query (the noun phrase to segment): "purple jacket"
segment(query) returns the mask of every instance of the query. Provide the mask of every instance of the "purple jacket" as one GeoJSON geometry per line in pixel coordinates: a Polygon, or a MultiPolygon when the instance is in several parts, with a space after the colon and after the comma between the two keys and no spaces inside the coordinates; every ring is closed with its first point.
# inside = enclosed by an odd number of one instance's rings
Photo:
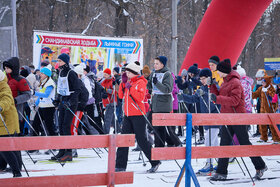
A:
{"type": "Polygon", "coordinates": [[[247,76],[243,77],[241,77],[240,80],[242,86],[244,90],[245,102],[245,106],[247,114],[248,113],[252,113],[252,86],[254,81],[253,80],[253,79],[247,76]]]}
{"type": "Polygon", "coordinates": [[[179,90],[176,83],[175,82],[175,76],[173,72],[170,74],[172,74],[173,80],[173,88],[172,92],[173,100],[173,110],[178,110],[178,100],[177,95],[179,90]]]}

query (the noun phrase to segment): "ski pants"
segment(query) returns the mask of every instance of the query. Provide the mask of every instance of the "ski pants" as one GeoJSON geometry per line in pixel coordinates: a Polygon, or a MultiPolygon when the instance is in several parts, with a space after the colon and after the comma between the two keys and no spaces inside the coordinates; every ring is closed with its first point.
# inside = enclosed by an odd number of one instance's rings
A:
{"type": "MultiPolygon", "coordinates": [[[[146,129],[146,122],[144,117],[142,116],[124,116],[123,127],[121,133],[122,134],[135,134],[136,140],[140,147],[151,164],[153,166],[157,165],[160,161],[151,160],[151,149],[152,147],[147,138],[146,129]]],[[[120,147],[117,149],[116,168],[122,168],[126,169],[127,165],[129,148],[127,147],[120,147]]]]}
{"type": "MultiPolygon", "coordinates": [[[[219,128],[209,128],[206,130],[205,137],[205,146],[219,146],[219,142],[218,138],[219,128]]],[[[213,160],[215,159],[211,158],[207,158],[207,163],[210,163],[210,161],[213,165],[213,160]]]]}
{"type": "MultiPolygon", "coordinates": [[[[246,126],[244,125],[236,125],[232,126],[222,126],[221,131],[221,139],[220,146],[226,146],[231,144],[232,142],[232,140],[233,134],[237,134],[236,135],[241,146],[242,145],[252,145],[250,141],[249,142],[249,138],[246,126]],[[228,132],[226,128],[228,128],[229,132],[228,134],[228,132]],[[229,134],[230,132],[230,136],[229,134]]],[[[218,163],[218,165],[216,173],[222,174],[226,174],[227,176],[228,170],[227,172],[229,158],[219,158],[218,163]]],[[[256,170],[264,169],[265,167],[265,163],[261,157],[250,157],[251,160],[256,170]]]]}

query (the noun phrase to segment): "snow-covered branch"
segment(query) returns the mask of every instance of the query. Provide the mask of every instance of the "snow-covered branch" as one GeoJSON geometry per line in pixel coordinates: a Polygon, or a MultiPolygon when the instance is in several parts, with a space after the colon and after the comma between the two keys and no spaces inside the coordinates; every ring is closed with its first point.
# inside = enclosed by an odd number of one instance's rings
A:
{"type": "Polygon", "coordinates": [[[85,34],[92,25],[96,19],[97,20],[102,14],[101,11],[96,17],[92,18],[91,19],[85,30],[81,33],[84,34],[85,34]]]}

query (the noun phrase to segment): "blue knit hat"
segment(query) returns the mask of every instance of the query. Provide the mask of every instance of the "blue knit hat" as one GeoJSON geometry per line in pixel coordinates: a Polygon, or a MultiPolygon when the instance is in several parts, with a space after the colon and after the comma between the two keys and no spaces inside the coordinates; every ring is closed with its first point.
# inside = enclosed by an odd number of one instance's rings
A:
{"type": "Polygon", "coordinates": [[[68,54],[64,53],[60,54],[62,55],[59,55],[58,59],[59,59],[66,63],[66,64],[70,64],[69,63],[70,58],[68,54]]]}
{"type": "Polygon", "coordinates": [[[115,67],[113,70],[117,73],[119,74],[120,72],[120,68],[119,67],[115,67]]]}
{"type": "Polygon", "coordinates": [[[52,73],[52,72],[49,68],[45,67],[44,67],[39,71],[42,73],[48,76],[49,77],[51,77],[52,73]]]}
{"type": "Polygon", "coordinates": [[[212,73],[210,69],[209,68],[205,68],[201,70],[199,74],[199,77],[212,77],[212,73]]]}
{"type": "Polygon", "coordinates": [[[197,75],[199,73],[198,68],[198,64],[194,63],[193,65],[189,67],[188,72],[190,73],[194,73],[192,74],[197,75]]]}
{"type": "Polygon", "coordinates": [[[165,67],[168,59],[166,58],[168,57],[163,56],[158,56],[156,59],[160,61],[165,67]]]}

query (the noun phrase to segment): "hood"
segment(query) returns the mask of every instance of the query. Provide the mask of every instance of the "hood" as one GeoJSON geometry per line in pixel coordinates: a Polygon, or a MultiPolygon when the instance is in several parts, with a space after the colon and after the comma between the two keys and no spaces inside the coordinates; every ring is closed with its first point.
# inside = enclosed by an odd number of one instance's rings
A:
{"type": "Polygon", "coordinates": [[[3,62],[3,67],[10,67],[8,68],[12,69],[11,77],[12,75],[12,77],[20,75],[19,74],[19,59],[17,57],[13,57],[9,59],[8,60],[3,62]]]}
{"type": "Polygon", "coordinates": [[[156,69],[155,73],[164,73],[168,71],[169,71],[168,67],[164,66],[166,67],[161,68],[163,69],[157,70],[156,69]]]}
{"type": "Polygon", "coordinates": [[[243,80],[247,82],[251,85],[253,85],[254,81],[253,79],[247,76],[243,77],[240,79],[243,80]]]}
{"type": "Polygon", "coordinates": [[[224,78],[224,82],[229,82],[230,80],[235,78],[240,79],[240,75],[235,71],[233,70],[224,78]]]}

